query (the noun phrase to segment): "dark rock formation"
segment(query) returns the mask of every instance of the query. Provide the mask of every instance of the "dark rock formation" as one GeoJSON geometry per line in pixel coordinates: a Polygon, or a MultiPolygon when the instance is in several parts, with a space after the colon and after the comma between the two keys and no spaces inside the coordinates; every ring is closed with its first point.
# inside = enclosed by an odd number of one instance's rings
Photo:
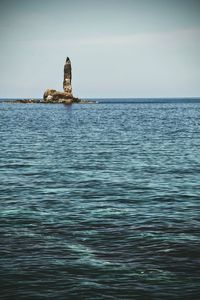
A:
{"type": "Polygon", "coordinates": [[[66,62],[64,66],[64,75],[63,86],[64,92],[60,92],[52,89],[47,89],[44,94],[43,96],[43,100],[47,103],[59,103],[70,104],[74,102],[80,102],[80,99],[76,98],[73,97],[72,90],[71,79],[72,81],[72,75],[71,62],[69,58],[67,56],[66,62]]]}

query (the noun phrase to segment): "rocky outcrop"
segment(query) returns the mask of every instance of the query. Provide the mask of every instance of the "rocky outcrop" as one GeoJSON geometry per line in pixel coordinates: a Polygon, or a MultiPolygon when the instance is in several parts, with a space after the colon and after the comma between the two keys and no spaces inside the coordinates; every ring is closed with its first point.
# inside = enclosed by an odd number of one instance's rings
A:
{"type": "Polygon", "coordinates": [[[72,81],[72,73],[71,62],[68,56],[67,58],[64,67],[64,75],[63,86],[64,92],[60,92],[53,89],[47,89],[44,94],[43,96],[43,100],[47,103],[59,103],[70,104],[74,102],[79,102],[81,101],[77,98],[75,98],[73,97],[71,81],[72,81]]]}
{"type": "Polygon", "coordinates": [[[62,92],[52,89],[48,89],[44,92],[43,99],[29,99],[5,100],[0,102],[3,103],[3,102],[10,103],[20,103],[24,104],[28,103],[31,104],[33,103],[38,104],[59,103],[67,104],[78,103],[84,103],[82,104],[91,103],[97,103],[96,101],[86,100],[82,100],[78,98],[73,97],[71,81],[72,81],[72,73],[71,62],[69,58],[67,57],[64,67],[64,75],[63,86],[64,92],[62,92]]]}
{"type": "Polygon", "coordinates": [[[44,101],[50,103],[64,103],[69,104],[73,102],[73,97],[68,94],[69,93],[61,92],[51,89],[47,89],[44,94],[43,97],[44,101]]]}

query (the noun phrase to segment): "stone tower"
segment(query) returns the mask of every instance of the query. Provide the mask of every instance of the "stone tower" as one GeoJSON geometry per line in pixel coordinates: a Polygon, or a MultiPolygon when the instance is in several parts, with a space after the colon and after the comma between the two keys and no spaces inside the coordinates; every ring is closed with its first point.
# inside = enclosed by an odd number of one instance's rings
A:
{"type": "Polygon", "coordinates": [[[62,103],[66,104],[77,103],[81,101],[80,99],[76,98],[73,97],[71,81],[72,79],[72,73],[71,62],[68,56],[67,58],[64,67],[64,75],[63,86],[64,92],[62,92],[52,89],[47,89],[44,93],[43,98],[44,102],[49,103],[62,103]]]}
{"type": "Polygon", "coordinates": [[[64,74],[63,87],[64,91],[68,96],[73,98],[72,91],[72,87],[71,83],[72,77],[71,62],[69,58],[70,57],[67,57],[66,62],[64,66],[64,74]]]}

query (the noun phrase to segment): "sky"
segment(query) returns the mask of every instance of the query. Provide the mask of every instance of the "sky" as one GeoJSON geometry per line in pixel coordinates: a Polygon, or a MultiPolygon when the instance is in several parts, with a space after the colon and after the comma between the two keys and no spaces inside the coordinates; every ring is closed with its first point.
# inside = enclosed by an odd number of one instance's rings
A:
{"type": "Polygon", "coordinates": [[[50,88],[62,91],[63,69],[66,57],[70,57],[72,64],[72,84],[74,96],[82,98],[112,98],[195,97],[200,97],[200,0],[70,0],[0,0],[0,98],[6,97],[15,98],[33,98],[42,97],[45,89],[50,88]]]}

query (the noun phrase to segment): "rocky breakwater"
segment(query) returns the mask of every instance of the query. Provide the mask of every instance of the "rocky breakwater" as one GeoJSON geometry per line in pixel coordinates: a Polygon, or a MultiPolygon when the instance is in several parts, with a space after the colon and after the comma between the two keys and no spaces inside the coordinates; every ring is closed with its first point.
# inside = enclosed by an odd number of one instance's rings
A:
{"type": "Polygon", "coordinates": [[[71,62],[68,56],[67,58],[64,67],[64,73],[63,88],[64,92],[57,91],[53,89],[47,89],[44,93],[43,97],[43,101],[46,103],[60,103],[69,104],[81,102],[81,100],[77,98],[73,97],[72,88],[72,83],[71,85],[72,77],[72,71],[71,62]]]}

